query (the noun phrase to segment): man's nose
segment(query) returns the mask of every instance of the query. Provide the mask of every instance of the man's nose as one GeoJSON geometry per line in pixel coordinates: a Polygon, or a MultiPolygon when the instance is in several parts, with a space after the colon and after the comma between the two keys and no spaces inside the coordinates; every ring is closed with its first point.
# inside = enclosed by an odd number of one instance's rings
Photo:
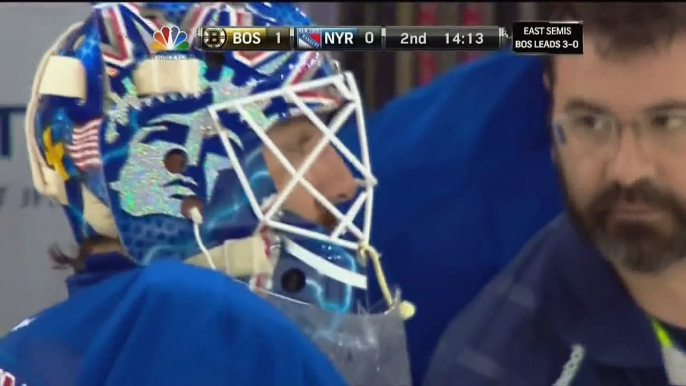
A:
{"type": "Polygon", "coordinates": [[[630,186],[641,179],[654,177],[655,171],[655,166],[651,159],[647,157],[641,146],[640,140],[632,130],[623,130],[620,134],[618,146],[615,156],[610,160],[607,171],[609,179],[615,181],[624,186],[630,186]]]}
{"type": "Polygon", "coordinates": [[[314,180],[318,182],[316,188],[328,199],[334,203],[338,203],[348,201],[354,197],[358,187],[357,183],[348,167],[341,157],[330,144],[324,149],[314,167],[314,180]]]}

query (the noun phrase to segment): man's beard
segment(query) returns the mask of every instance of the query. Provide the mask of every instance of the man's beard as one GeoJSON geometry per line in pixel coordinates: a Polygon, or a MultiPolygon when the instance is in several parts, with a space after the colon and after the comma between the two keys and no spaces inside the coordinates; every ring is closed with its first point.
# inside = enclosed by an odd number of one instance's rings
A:
{"type": "Polygon", "coordinates": [[[592,243],[609,262],[628,270],[640,273],[657,273],[663,271],[686,257],[686,205],[674,195],[659,189],[647,179],[640,180],[629,187],[624,187],[617,183],[613,183],[605,187],[596,194],[588,205],[582,208],[570,196],[564,175],[558,167],[558,171],[566,198],[566,206],[569,217],[581,236],[592,243]],[[621,201],[646,205],[666,213],[671,217],[671,224],[665,229],[653,223],[640,221],[615,220],[611,225],[610,218],[613,208],[621,201]]]}

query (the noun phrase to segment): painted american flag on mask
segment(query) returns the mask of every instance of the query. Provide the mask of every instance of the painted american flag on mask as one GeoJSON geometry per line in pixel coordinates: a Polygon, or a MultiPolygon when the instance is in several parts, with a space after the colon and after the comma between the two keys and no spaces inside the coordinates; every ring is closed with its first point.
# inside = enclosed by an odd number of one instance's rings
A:
{"type": "Polygon", "coordinates": [[[72,143],[67,145],[70,156],[77,168],[82,171],[88,170],[97,167],[102,166],[102,162],[99,149],[99,133],[102,119],[98,119],[87,122],[83,125],[74,127],[72,133],[72,143]]]}

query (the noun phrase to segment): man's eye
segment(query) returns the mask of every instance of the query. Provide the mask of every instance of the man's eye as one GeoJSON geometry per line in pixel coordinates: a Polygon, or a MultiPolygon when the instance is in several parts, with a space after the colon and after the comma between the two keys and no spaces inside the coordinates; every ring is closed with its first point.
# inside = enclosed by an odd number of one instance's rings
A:
{"type": "Polygon", "coordinates": [[[650,118],[650,124],[651,128],[656,129],[663,129],[668,130],[681,129],[686,128],[686,115],[682,114],[666,114],[658,114],[650,118]]]}
{"type": "Polygon", "coordinates": [[[595,115],[578,115],[580,116],[575,116],[572,120],[573,127],[578,129],[590,131],[599,131],[607,128],[607,120],[601,118],[595,115]]]}

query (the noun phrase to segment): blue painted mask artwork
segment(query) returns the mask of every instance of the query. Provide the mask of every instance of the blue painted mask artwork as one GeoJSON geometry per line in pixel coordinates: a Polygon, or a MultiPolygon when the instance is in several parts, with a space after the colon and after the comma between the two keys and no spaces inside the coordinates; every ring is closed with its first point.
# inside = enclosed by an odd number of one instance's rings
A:
{"type": "Polygon", "coordinates": [[[109,210],[117,235],[131,259],[142,265],[163,259],[202,260],[204,252],[222,248],[227,242],[260,236],[268,253],[276,273],[295,270],[304,276],[301,284],[283,286],[284,280],[247,275],[246,280],[261,281],[265,288],[336,311],[349,311],[366,290],[366,274],[355,255],[356,245],[369,239],[370,226],[363,221],[371,210],[368,200],[376,182],[370,170],[366,148],[361,149],[363,162],[341,143],[337,131],[362,117],[360,97],[351,74],[342,74],[324,52],[204,52],[179,40],[191,41],[200,26],[237,26],[308,25],[310,20],[291,5],[266,3],[195,5],[184,3],[95,3],[91,17],[61,40],[53,55],[78,61],[85,84],[81,99],[54,94],[41,95],[36,105],[34,138],[48,166],[61,176],[66,194],[65,210],[78,242],[102,234],[88,210],[94,199],[109,210]],[[346,188],[345,201],[327,195],[328,179],[342,180],[325,161],[336,156],[356,186],[346,188]],[[306,192],[311,204],[334,220],[329,226],[299,213],[289,200],[306,192]],[[190,210],[195,208],[202,219],[196,236],[190,210]],[[290,147],[306,140],[311,144],[291,151],[290,147]],[[307,128],[289,129],[290,121],[307,128]],[[280,173],[288,177],[279,181],[273,174],[280,173]],[[307,131],[310,138],[297,139],[307,131]]]}

